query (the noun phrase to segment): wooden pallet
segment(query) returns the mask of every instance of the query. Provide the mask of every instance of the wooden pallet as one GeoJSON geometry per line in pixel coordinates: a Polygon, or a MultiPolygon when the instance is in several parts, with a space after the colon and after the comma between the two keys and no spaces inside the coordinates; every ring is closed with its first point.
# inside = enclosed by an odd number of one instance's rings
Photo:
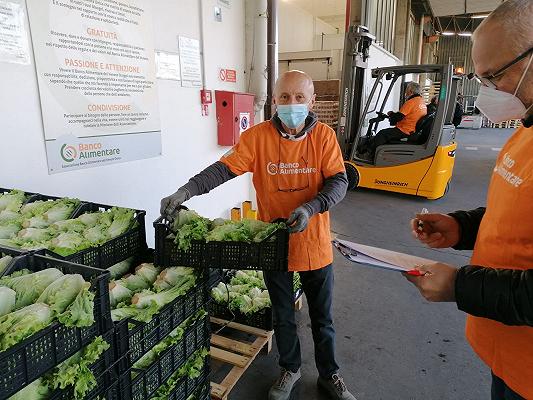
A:
{"type": "Polygon", "coordinates": [[[272,343],[273,331],[268,331],[212,317],[211,322],[217,325],[225,325],[229,328],[245,333],[253,335],[257,338],[252,342],[245,342],[232,339],[219,335],[212,335],[210,353],[211,358],[233,366],[221,383],[211,382],[211,398],[217,400],[227,400],[229,394],[238,381],[264,347],[268,354],[272,348],[272,343]]]}

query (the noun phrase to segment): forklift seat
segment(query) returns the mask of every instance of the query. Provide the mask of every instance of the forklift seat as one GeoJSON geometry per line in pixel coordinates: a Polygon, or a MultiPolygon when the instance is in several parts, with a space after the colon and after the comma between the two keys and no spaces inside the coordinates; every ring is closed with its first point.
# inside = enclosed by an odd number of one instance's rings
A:
{"type": "Polygon", "coordinates": [[[388,144],[413,144],[422,145],[426,143],[430,135],[433,124],[435,117],[435,113],[430,113],[425,116],[419,119],[416,125],[415,132],[414,132],[406,138],[389,142],[388,144]]]}

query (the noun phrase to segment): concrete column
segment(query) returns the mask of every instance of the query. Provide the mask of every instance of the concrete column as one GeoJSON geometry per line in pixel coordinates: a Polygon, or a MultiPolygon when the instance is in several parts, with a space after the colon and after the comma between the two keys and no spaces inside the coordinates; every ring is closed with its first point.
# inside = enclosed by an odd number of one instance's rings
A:
{"type": "Polygon", "coordinates": [[[394,50],[393,54],[400,59],[405,63],[408,57],[408,48],[407,50],[409,40],[408,35],[409,19],[411,4],[411,0],[397,0],[397,6],[395,26],[395,41],[394,50]]]}

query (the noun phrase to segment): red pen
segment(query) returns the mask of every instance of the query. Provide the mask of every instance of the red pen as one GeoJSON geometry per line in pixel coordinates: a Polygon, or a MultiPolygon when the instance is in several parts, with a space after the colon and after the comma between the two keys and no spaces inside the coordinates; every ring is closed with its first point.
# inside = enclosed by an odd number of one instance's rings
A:
{"type": "Polygon", "coordinates": [[[414,276],[425,276],[425,273],[415,269],[407,271],[406,270],[406,274],[414,276]]]}

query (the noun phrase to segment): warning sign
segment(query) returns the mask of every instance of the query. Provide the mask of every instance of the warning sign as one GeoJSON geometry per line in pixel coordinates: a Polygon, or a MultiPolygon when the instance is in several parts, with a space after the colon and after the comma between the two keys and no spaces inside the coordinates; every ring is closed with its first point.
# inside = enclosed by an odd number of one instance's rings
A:
{"type": "Polygon", "coordinates": [[[222,68],[219,72],[219,78],[222,82],[226,82],[235,83],[236,81],[236,70],[230,69],[226,69],[222,68]]]}
{"type": "Polygon", "coordinates": [[[246,130],[250,127],[250,113],[240,113],[239,116],[239,124],[240,134],[246,130]]]}

